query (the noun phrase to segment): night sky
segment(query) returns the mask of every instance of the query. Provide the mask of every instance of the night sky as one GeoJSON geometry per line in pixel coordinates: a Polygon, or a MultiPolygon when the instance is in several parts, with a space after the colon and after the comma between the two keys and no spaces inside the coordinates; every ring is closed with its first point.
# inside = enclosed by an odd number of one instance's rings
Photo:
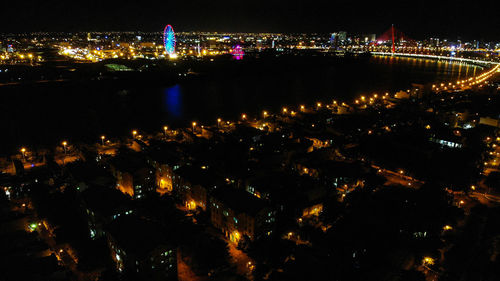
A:
{"type": "Polygon", "coordinates": [[[161,31],[164,25],[170,22],[177,31],[281,32],[331,32],[341,30],[352,32],[381,34],[393,24],[411,38],[421,39],[433,36],[470,39],[500,40],[500,1],[408,1],[402,0],[370,1],[377,3],[365,4],[361,1],[298,1],[252,0],[238,1],[234,0],[176,1],[69,1],[41,0],[18,1],[8,0],[0,4],[0,32],[61,31],[118,31],[122,30],[141,31],[161,31]]]}

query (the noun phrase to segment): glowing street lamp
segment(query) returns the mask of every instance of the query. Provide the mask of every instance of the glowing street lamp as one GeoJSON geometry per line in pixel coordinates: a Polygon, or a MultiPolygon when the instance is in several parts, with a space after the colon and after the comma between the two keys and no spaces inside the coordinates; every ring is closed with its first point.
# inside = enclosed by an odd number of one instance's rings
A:
{"type": "Polygon", "coordinates": [[[305,106],[303,105],[301,105],[300,108],[301,111],[304,111],[305,110],[305,106]]]}
{"type": "Polygon", "coordinates": [[[267,118],[268,114],[267,111],[263,111],[263,117],[266,118],[267,118]]]}
{"type": "Polygon", "coordinates": [[[425,266],[434,265],[435,261],[432,257],[424,257],[422,261],[423,265],[425,266]]]}
{"type": "Polygon", "coordinates": [[[133,138],[135,138],[138,132],[136,131],[138,130],[133,130],[132,132],[133,138]]]}
{"type": "Polygon", "coordinates": [[[219,118],[217,120],[217,126],[219,129],[220,125],[220,124],[222,120],[223,119],[219,118]]]}
{"type": "Polygon", "coordinates": [[[25,154],[26,150],[24,147],[19,150],[21,151],[23,158],[23,159],[26,163],[25,154]]]}
{"type": "Polygon", "coordinates": [[[240,234],[239,232],[235,230],[235,231],[232,232],[231,238],[230,240],[235,243],[238,243],[240,239],[240,234]]]}
{"type": "Polygon", "coordinates": [[[465,203],[462,199],[461,201],[460,199],[458,207],[460,208],[462,204],[463,205],[465,203]]]}
{"type": "Polygon", "coordinates": [[[63,141],[62,143],[64,150],[65,155],[67,152],[67,147],[66,149],[67,145],[67,141],[63,141]]]}
{"type": "Polygon", "coordinates": [[[104,144],[105,136],[103,135],[102,134],[101,139],[102,146],[104,146],[104,144]]]}
{"type": "Polygon", "coordinates": [[[66,145],[67,147],[67,143],[68,142],[64,141],[62,143],[64,150],[64,155],[62,161],[64,166],[65,162],[65,159],[67,151],[66,145]]]}
{"type": "Polygon", "coordinates": [[[195,131],[195,128],[197,124],[196,122],[192,122],[192,131],[193,135],[195,131]]]}
{"type": "Polygon", "coordinates": [[[242,120],[246,120],[247,116],[246,114],[242,114],[242,120]]]}

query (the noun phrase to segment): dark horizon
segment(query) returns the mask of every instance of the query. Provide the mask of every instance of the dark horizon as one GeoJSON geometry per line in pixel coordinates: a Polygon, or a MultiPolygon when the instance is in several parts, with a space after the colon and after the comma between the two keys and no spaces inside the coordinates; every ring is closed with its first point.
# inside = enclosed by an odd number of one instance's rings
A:
{"type": "Polygon", "coordinates": [[[32,0],[18,2],[8,2],[0,12],[0,33],[106,31],[130,31],[134,30],[147,32],[161,30],[165,24],[172,24],[177,31],[242,32],[309,33],[327,33],[343,30],[349,33],[364,34],[374,33],[379,35],[385,32],[393,24],[409,37],[417,40],[432,37],[469,40],[500,40],[496,30],[500,30],[500,22],[496,20],[495,12],[500,6],[497,2],[486,3],[480,6],[457,1],[446,1],[438,2],[422,1],[410,4],[391,1],[382,4],[341,3],[321,1],[319,3],[289,2],[285,5],[276,1],[256,1],[250,4],[246,2],[226,1],[195,3],[169,3],[142,5],[129,1],[109,1],[105,4],[90,0],[84,4],[60,2],[55,0],[40,2],[32,0]]]}

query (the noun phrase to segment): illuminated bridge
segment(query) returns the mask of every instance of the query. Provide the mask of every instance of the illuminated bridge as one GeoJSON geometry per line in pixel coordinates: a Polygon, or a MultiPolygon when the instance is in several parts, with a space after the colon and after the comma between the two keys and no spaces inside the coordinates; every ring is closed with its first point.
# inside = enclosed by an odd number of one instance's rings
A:
{"type": "Polygon", "coordinates": [[[378,51],[374,51],[370,50],[370,53],[374,55],[397,56],[405,57],[426,58],[440,60],[449,60],[470,63],[489,66],[494,65],[500,64],[499,62],[490,61],[478,59],[449,56],[427,54],[407,53],[401,52],[397,52],[396,41],[403,44],[412,45],[416,46],[417,42],[407,36],[402,32],[398,30],[392,25],[390,29],[377,38],[377,42],[392,42],[391,52],[378,51]]]}
{"type": "Polygon", "coordinates": [[[479,64],[492,65],[496,65],[500,64],[500,62],[489,61],[474,59],[463,58],[457,57],[443,56],[437,55],[423,54],[407,53],[389,52],[385,52],[371,51],[373,52],[369,52],[374,55],[395,56],[407,57],[424,58],[434,59],[441,60],[452,60],[456,61],[472,63],[479,64]]]}

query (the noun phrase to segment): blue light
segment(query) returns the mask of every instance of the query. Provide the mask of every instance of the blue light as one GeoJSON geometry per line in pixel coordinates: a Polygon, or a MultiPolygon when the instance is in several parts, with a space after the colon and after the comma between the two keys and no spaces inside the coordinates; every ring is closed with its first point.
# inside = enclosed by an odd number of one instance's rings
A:
{"type": "Polygon", "coordinates": [[[181,98],[182,100],[180,85],[176,85],[165,89],[164,95],[165,99],[166,107],[165,106],[166,111],[174,117],[178,118],[182,116],[182,103],[181,98]]]}

